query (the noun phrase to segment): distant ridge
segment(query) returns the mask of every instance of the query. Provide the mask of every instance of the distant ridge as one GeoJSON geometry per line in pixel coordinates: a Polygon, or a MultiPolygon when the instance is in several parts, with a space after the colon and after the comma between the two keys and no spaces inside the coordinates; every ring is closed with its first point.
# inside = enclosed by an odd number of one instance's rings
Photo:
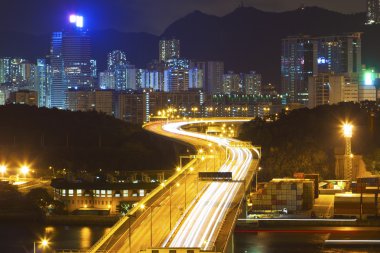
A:
{"type": "MultiPolygon", "coordinates": [[[[271,82],[278,86],[280,81],[280,67],[281,39],[287,36],[300,34],[323,35],[351,32],[364,32],[362,42],[362,61],[368,65],[379,68],[380,58],[380,25],[365,26],[365,13],[351,14],[343,14],[316,7],[307,7],[285,12],[278,13],[261,11],[252,7],[239,7],[232,12],[222,17],[213,16],[197,11],[192,12],[168,26],[161,36],[157,36],[145,33],[124,33],[113,30],[97,31],[91,32],[94,45],[94,58],[98,60],[99,70],[103,70],[105,66],[107,53],[113,49],[120,49],[126,51],[128,60],[140,67],[144,67],[147,62],[158,57],[158,38],[170,38],[174,37],[181,40],[181,53],[183,57],[202,60],[223,60],[225,64],[225,69],[240,72],[246,72],[250,70],[255,70],[263,74],[264,82],[271,82]]],[[[33,59],[46,55],[49,51],[49,41],[50,35],[36,36],[11,32],[0,32],[0,56],[23,56],[33,59]]]]}

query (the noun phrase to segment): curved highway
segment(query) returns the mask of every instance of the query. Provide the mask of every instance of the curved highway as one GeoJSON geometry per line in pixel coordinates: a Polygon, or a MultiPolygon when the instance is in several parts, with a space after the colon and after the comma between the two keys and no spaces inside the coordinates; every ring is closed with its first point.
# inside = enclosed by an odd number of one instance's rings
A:
{"type": "MultiPolygon", "coordinates": [[[[187,216],[177,224],[177,229],[170,234],[161,246],[172,248],[200,248],[204,250],[212,250],[224,220],[231,205],[235,197],[244,186],[243,182],[248,171],[251,165],[253,156],[250,148],[237,146],[238,141],[204,134],[186,131],[180,128],[190,123],[189,122],[176,122],[164,125],[162,129],[167,132],[176,136],[177,139],[183,139],[185,142],[189,138],[201,140],[211,142],[222,146],[228,150],[228,155],[226,160],[219,170],[221,172],[232,172],[233,180],[238,182],[212,182],[192,207],[187,216]]],[[[210,121],[192,121],[191,123],[204,123],[210,121]]],[[[220,122],[226,122],[226,120],[220,120],[220,122]]]]}

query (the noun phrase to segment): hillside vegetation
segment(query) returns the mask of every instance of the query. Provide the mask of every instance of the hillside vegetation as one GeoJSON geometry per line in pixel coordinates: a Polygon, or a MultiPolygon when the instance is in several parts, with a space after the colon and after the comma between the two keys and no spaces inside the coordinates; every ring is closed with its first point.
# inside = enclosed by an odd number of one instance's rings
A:
{"type": "Polygon", "coordinates": [[[375,172],[380,169],[380,121],[378,112],[372,114],[361,108],[359,104],[343,103],[342,104],[329,106],[321,106],[311,110],[306,108],[292,111],[287,115],[284,114],[280,115],[280,119],[274,122],[267,122],[257,119],[243,125],[240,137],[245,140],[253,141],[253,144],[262,146],[263,157],[261,165],[264,169],[260,173],[262,178],[269,179],[276,177],[292,176],[294,172],[315,172],[320,173],[323,178],[334,178],[335,157],[335,153],[344,154],[344,140],[341,130],[341,126],[344,121],[349,121],[354,125],[354,129],[352,141],[352,152],[355,154],[362,154],[367,165],[367,169],[375,172]]]}
{"type": "Polygon", "coordinates": [[[178,153],[183,152],[183,147],[142,130],[141,126],[129,124],[106,115],[95,112],[75,112],[52,109],[31,107],[24,105],[7,105],[0,107],[0,159],[14,167],[19,163],[23,162],[32,163],[34,168],[47,168],[51,166],[58,169],[66,168],[70,170],[134,170],[169,169],[175,165],[178,153]]]}

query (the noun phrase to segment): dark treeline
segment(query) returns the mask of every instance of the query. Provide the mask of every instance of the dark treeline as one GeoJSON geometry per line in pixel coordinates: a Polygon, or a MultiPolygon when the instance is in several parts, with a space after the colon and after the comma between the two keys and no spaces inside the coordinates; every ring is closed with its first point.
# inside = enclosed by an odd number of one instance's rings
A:
{"type": "Polygon", "coordinates": [[[127,123],[97,112],[75,112],[52,109],[31,107],[24,105],[7,105],[0,107],[0,160],[14,166],[21,162],[31,162],[35,168],[47,168],[51,166],[58,169],[66,168],[70,170],[86,169],[90,171],[95,169],[114,170],[128,170],[169,169],[175,165],[178,154],[183,151],[184,147],[144,131],[140,126],[127,123]]]}
{"type": "Polygon", "coordinates": [[[243,125],[241,131],[241,139],[253,141],[253,144],[262,146],[263,155],[261,165],[263,169],[259,176],[266,180],[276,177],[292,176],[294,172],[315,172],[320,173],[323,178],[334,178],[335,164],[335,153],[344,154],[344,140],[341,127],[343,122],[348,121],[354,125],[352,143],[352,153],[363,155],[368,170],[380,170],[380,135],[379,131],[380,123],[380,113],[369,113],[366,109],[362,109],[359,104],[345,103],[341,104],[329,106],[321,106],[314,109],[301,109],[292,111],[287,115],[281,114],[279,120],[272,122],[264,122],[263,120],[257,119],[243,125]]]}

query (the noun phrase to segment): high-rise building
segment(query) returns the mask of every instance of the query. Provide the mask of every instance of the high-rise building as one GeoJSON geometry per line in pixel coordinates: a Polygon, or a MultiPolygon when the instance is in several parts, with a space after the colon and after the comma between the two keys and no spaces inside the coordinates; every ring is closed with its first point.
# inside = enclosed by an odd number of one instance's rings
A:
{"type": "Polygon", "coordinates": [[[328,74],[322,73],[317,75],[311,76],[308,79],[308,90],[309,94],[308,105],[309,108],[313,108],[320,105],[329,104],[329,79],[330,75],[328,74]]]}
{"type": "MultiPolygon", "coordinates": [[[[353,33],[351,34],[339,35],[318,37],[317,40],[318,45],[316,62],[317,64],[317,69],[318,73],[347,73],[349,74],[361,72],[361,33],[353,33]]],[[[314,57],[314,63],[315,61],[315,55],[314,57]]]]}
{"type": "Polygon", "coordinates": [[[88,88],[92,87],[93,83],[91,57],[91,40],[87,30],[83,30],[83,26],[78,26],[75,22],[75,25],[72,24],[70,28],[63,32],[62,41],[62,55],[64,66],[64,79],[67,87],[88,88]]]}
{"type": "Polygon", "coordinates": [[[329,104],[336,104],[342,102],[358,102],[358,86],[359,88],[357,75],[342,74],[338,74],[320,73],[320,74],[309,77],[309,87],[308,85],[309,94],[308,107],[313,108],[320,105],[329,104]]]}
{"type": "Polygon", "coordinates": [[[26,59],[18,58],[12,58],[10,64],[10,68],[11,82],[14,84],[20,84],[24,82],[25,82],[27,72],[25,63],[27,62],[26,59]]]}
{"type": "Polygon", "coordinates": [[[65,108],[66,94],[67,87],[64,81],[64,64],[62,54],[62,42],[63,32],[54,32],[52,35],[50,54],[51,76],[51,106],[56,108],[63,109],[65,108]]]}
{"type": "Polygon", "coordinates": [[[109,70],[102,72],[99,73],[99,88],[102,89],[115,89],[115,76],[113,71],[107,71],[109,70]]]}
{"type": "Polygon", "coordinates": [[[159,43],[159,61],[161,62],[165,62],[170,59],[180,58],[180,41],[176,39],[173,39],[169,40],[160,40],[159,43]]]}
{"type": "Polygon", "coordinates": [[[93,71],[91,61],[91,40],[87,30],[84,29],[84,21],[82,16],[74,15],[69,15],[69,26],[62,32],[54,32],[52,37],[50,57],[52,72],[51,99],[51,106],[63,109],[66,107],[66,92],[68,88],[74,88],[85,89],[93,87],[93,71]]]}
{"type": "Polygon", "coordinates": [[[125,53],[119,50],[114,50],[108,54],[107,63],[108,67],[108,71],[114,73],[115,83],[115,90],[121,90],[136,89],[136,69],[134,65],[132,65],[127,61],[125,53]]]}
{"type": "Polygon", "coordinates": [[[127,65],[128,63],[126,56],[126,55],[123,51],[119,50],[114,50],[108,54],[107,62],[107,66],[109,71],[115,71],[116,67],[122,65],[127,65]]]}
{"type": "Polygon", "coordinates": [[[357,75],[331,75],[329,78],[330,90],[329,99],[329,103],[332,104],[336,104],[342,102],[358,102],[358,90],[359,84],[358,80],[357,75]]]}
{"type": "Polygon", "coordinates": [[[256,71],[252,71],[248,74],[244,74],[244,84],[245,94],[248,95],[255,95],[259,96],[261,93],[261,75],[255,72],[256,71]]]}
{"type": "Polygon", "coordinates": [[[192,66],[193,68],[197,68],[203,71],[203,90],[208,94],[219,94],[223,92],[223,81],[224,67],[224,63],[220,61],[211,61],[205,62],[199,61],[201,62],[193,62],[192,66]]]}
{"type": "Polygon", "coordinates": [[[0,58],[0,84],[4,83],[8,83],[11,82],[11,75],[10,66],[11,58],[0,58]]]}
{"type": "Polygon", "coordinates": [[[97,61],[94,59],[90,60],[91,75],[93,79],[96,79],[97,77],[97,61]]]}
{"type": "Polygon", "coordinates": [[[366,24],[376,24],[380,23],[380,0],[367,0],[367,17],[366,24]]]}
{"type": "Polygon", "coordinates": [[[302,102],[305,98],[304,94],[307,93],[307,89],[308,77],[313,75],[313,73],[317,71],[314,62],[314,55],[316,54],[317,46],[314,40],[308,36],[301,36],[299,37],[289,37],[282,40],[281,69],[281,79],[282,93],[289,98],[289,102],[302,102]]]}
{"type": "Polygon", "coordinates": [[[204,81],[204,75],[203,70],[195,67],[196,68],[191,68],[189,71],[189,88],[192,89],[203,89],[204,81]]]}
{"type": "Polygon", "coordinates": [[[173,58],[168,60],[167,61],[167,70],[165,70],[164,85],[164,91],[175,92],[183,91],[187,91],[189,88],[189,64],[190,64],[189,60],[185,59],[179,59],[173,58]]]}
{"type": "Polygon", "coordinates": [[[350,34],[314,37],[307,36],[289,37],[282,40],[281,75],[282,93],[288,97],[289,102],[295,102],[307,104],[308,98],[308,77],[322,73],[329,73],[354,75],[360,73],[361,63],[361,33],[352,33],[350,34]]]}
{"type": "Polygon", "coordinates": [[[235,73],[232,71],[228,71],[228,73],[223,75],[223,92],[224,94],[241,93],[242,91],[242,85],[240,75],[235,73]]]}
{"type": "Polygon", "coordinates": [[[37,59],[36,71],[35,78],[35,85],[37,89],[38,93],[38,106],[41,107],[51,107],[51,69],[49,64],[47,64],[46,59],[37,59]]]}

